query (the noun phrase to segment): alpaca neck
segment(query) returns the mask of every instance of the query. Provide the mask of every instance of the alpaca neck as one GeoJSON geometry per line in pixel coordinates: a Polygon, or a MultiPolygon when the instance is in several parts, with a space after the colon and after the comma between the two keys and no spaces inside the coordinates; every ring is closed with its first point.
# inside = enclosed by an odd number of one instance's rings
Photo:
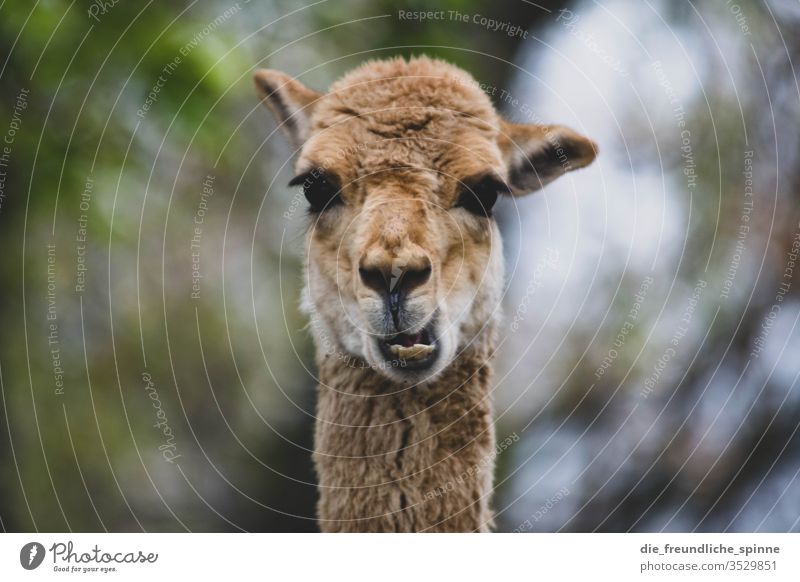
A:
{"type": "Polygon", "coordinates": [[[489,372],[486,355],[465,354],[460,356],[433,382],[415,386],[393,381],[358,361],[346,362],[331,355],[320,357],[320,380],[314,458],[320,482],[319,518],[322,531],[487,531],[492,524],[488,503],[492,485],[494,438],[489,397],[489,372]]]}

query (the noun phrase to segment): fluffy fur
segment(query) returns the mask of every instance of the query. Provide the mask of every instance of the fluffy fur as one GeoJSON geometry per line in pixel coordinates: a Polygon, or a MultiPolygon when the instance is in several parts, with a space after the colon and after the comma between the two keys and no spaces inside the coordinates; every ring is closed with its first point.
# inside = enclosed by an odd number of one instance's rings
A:
{"type": "Polygon", "coordinates": [[[493,523],[488,499],[491,495],[494,443],[490,398],[490,357],[494,348],[503,278],[501,239],[495,221],[459,206],[459,198],[476,177],[495,176],[514,195],[532,191],[562,174],[591,162],[597,149],[591,141],[561,126],[519,125],[504,121],[470,75],[446,62],[424,58],[368,62],[345,76],[322,95],[278,71],[260,70],[255,75],[257,90],[299,151],[296,169],[300,175],[321,167],[339,185],[341,202],[313,216],[308,233],[303,308],[309,315],[316,342],[320,380],[314,458],[320,485],[319,520],[323,531],[487,531],[493,523]],[[398,264],[404,269],[431,269],[429,278],[406,297],[403,322],[409,331],[434,330],[439,352],[434,364],[422,370],[397,367],[382,354],[378,343],[392,331],[382,296],[363,281],[363,268],[394,272],[398,264]]]}

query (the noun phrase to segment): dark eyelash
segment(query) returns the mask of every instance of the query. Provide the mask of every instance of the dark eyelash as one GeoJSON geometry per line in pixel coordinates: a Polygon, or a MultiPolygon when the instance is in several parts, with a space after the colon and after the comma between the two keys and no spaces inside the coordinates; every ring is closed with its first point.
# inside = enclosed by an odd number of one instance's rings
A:
{"type": "Polygon", "coordinates": [[[295,186],[302,185],[304,194],[310,205],[309,210],[313,213],[319,213],[333,206],[343,203],[340,194],[340,189],[338,180],[321,168],[316,168],[299,175],[294,178],[289,182],[289,186],[295,186]]]}
{"type": "Polygon", "coordinates": [[[455,206],[463,208],[475,215],[488,218],[492,216],[492,208],[500,194],[507,194],[511,191],[509,186],[505,182],[494,176],[485,176],[474,179],[469,179],[464,181],[461,192],[455,206]]]}

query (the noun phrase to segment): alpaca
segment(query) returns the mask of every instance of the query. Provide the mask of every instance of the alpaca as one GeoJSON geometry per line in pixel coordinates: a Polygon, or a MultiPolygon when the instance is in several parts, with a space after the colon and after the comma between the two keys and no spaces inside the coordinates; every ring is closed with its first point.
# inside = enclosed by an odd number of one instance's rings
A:
{"type": "Polygon", "coordinates": [[[463,70],[440,60],[421,57],[367,62],[338,80],[323,95],[278,70],[258,70],[254,77],[258,93],[298,151],[296,175],[289,185],[301,185],[309,204],[310,223],[306,238],[305,286],[300,307],[310,316],[319,376],[314,461],[319,480],[318,522],[324,532],[486,532],[494,526],[490,503],[495,449],[492,415],[490,360],[495,346],[504,276],[501,238],[491,209],[499,195],[521,195],[535,190],[568,171],[588,165],[598,150],[592,141],[563,126],[513,124],[501,118],[475,80],[463,70]]]}

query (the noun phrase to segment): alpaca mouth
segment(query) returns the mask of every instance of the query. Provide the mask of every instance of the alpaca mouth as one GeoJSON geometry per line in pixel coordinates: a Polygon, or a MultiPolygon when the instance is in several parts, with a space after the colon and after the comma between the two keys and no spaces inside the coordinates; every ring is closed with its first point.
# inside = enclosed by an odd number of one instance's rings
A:
{"type": "Polygon", "coordinates": [[[397,362],[402,366],[412,367],[416,369],[427,366],[435,360],[439,347],[429,326],[416,333],[401,333],[380,339],[379,344],[381,351],[387,359],[397,362]]]}

